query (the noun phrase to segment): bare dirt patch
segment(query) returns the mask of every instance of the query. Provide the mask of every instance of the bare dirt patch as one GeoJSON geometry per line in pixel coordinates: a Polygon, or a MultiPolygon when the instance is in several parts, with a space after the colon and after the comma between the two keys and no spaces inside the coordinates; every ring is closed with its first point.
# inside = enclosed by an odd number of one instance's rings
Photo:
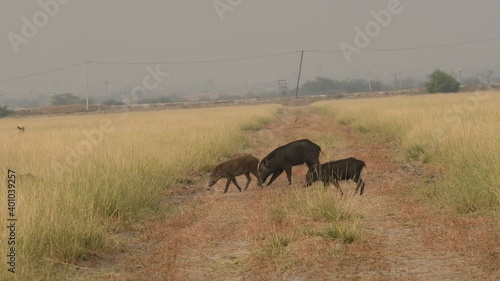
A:
{"type": "Polygon", "coordinates": [[[273,205],[291,192],[304,188],[306,167],[293,167],[293,185],[289,187],[285,175],[280,176],[271,187],[258,188],[254,178],[249,189],[240,193],[233,185],[227,194],[223,194],[223,180],[209,190],[204,178],[193,185],[176,187],[165,195],[165,204],[178,207],[178,214],[161,220],[146,221],[134,229],[123,252],[86,265],[89,269],[77,274],[81,280],[102,280],[500,280],[500,239],[497,223],[483,218],[448,216],[445,211],[441,213],[411,194],[417,192],[422,184],[440,175],[438,167],[408,164],[398,160],[396,148],[389,144],[363,141],[359,134],[347,126],[338,125],[331,116],[313,112],[309,107],[287,107],[278,120],[263,130],[252,133],[251,143],[255,149],[253,153],[259,160],[275,147],[300,138],[308,138],[321,145],[325,155],[320,156],[321,162],[353,156],[366,162],[368,171],[364,196],[354,196],[353,184],[343,184],[350,192],[344,199],[340,198],[332,186],[329,191],[339,200],[345,200],[360,213],[361,238],[349,244],[313,236],[290,236],[290,242],[283,243],[283,253],[268,261],[259,258],[262,242],[272,234],[292,233],[301,226],[293,218],[279,224],[268,214],[273,205]]]}

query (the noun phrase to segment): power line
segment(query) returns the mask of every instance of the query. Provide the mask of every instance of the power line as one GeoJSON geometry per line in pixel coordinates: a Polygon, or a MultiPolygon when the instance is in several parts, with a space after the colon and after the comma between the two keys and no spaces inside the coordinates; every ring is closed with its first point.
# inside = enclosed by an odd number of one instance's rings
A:
{"type": "Polygon", "coordinates": [[[245,60],[256,59],[270,57],[281,56],[296,53],[298,52],[296,51],[292,52],[286,52],[278,53],[263,55],[244,57],[231,58],[225,59],[202,60],[190,61],[186,61],[156,62],[115,62],[93,61],[90,63],[94,64],[119,64],[140,65],[159,64],[166,65],[193,64],[211,63],[220,62],[238,61],[245,60]]]}
{"type": "Polygon", "coordinates": [[[31,74],[15,77],[4,79],[0,80],[0,82],[4,82],[14,80],[31,77],[45,74],[59,71],[78,66],[85,64],[85,62],[83,63],[81,63],[68,66],[62,67],[55,69],[45,71],[31,74]]]}
{"type": "Polygon", "coordinates": [[[205,63],[224,62],[246,60],[263,58],[279,56],[292,54],[297,52],[281,52],[283,53],[278,53],[263,55],[245,57],[222,59],[207,60],[189,61],[167,62],[114,62],[94,61],[83,62],[78,64],[67,66],[41,72],[15,77],[5,79],[1,79],[0,82],[3,82],[20,79],[41,75],[63,70],[66,69],[82,65],[89,63],[94,64],[105,64],[109,65],[116,64],[139,65],[162,64],[166,65],[167,64],[175,65],[173,64],[198,64],[205,63]]]}
{"type": "MultiPolygon", "coordinates": [[[[395,48],[373,49],[363,49],[362,52],[378,52],[401,51],[412,50],[423,49],[438,48],[442,47],[457,46],[461,45],[474,44],[484,42],[500,40],[500,36],[495,38],[489,38],[471,41],[465,41],[461,42],[444,44],[424,46],[414,47],[395,48]]],[[[308,50],[305,52],[316,53],[341,53],[344,51],[340,50],[308,50]]]]}
{"type": "MultiPolygon", "coordinates": [[[[221,62],[225,62],[247,60],[280,56],[303,52],[312,53],[342,53],[342,50],[307,50],[303,51],[284,52],[264,55],[262,55],[221,59],[188,61],[173,61],[167,62],[163,61],[153,62],[116,62],[94,61],[96,62],[89,61],[67,66],[31,74],[9,78],[4,79],[0,79],[0,82],[4,82],[26,78],[50,73],[60,71],[82,65],[93,63],[91,64],[122,65],[143,65],[156,64],[169,65],[192,64],[212,63],[221,62]]],[[[494,38],[489,38],[471,41],[467,41],[454,43],[436,45],[422,46],[416,47],[396,48],[374,49],[363,49],[363,52],[381,52],[400,51],[435,48],[454,46],[473,44],[484,42],[500,40],[499,36],[494,38]]]]}

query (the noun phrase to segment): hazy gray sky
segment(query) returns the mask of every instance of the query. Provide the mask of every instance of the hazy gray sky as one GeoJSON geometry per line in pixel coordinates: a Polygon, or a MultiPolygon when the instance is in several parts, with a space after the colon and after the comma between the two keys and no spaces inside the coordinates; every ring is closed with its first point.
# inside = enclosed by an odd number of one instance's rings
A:
{"type": "MultiPolygon", "coordinates": [[[[392,14],[390,22],[384,27],[379,24],[380,30],[372,29],[375,35],[359,54],[353,54],[349,64],[342,53],[305,53],[302,82],[320,75],[341,79],[348,77],[365,77],[370,70],[374,77],[388,81],[397,73],[402,77],[414,75],[424,76],[437,67],[449,71],[461,67],[465,76],[491,69],[500,71],[500,40],[467,45],[419,50],[371,53],[365,50],[426,46],[499,37],[500,16],[500,0],[443,0],[439,1],[429,0],[374,0],[368,1],[328,0],[207,0],[201,1],[161,0],[58,0],[40,0],[41,3],[58,3],[58,10],[52,5],[53,17],[49,15],[44,24],[43,9],[38,1],[10,1],[1,2],[0,80],[43,71],[87,61],[126,62],[132,61],[145,62],[188,61],[253,56],[301,50],[339,50],[342,42],[355,46],[355,26],[363,30],[367,24],[375,20],[370,11],[378,12],[400,2],[397,14],[392,14]],[[24,16],[30,23],[34,23],[34,15],[40,26],[31,39],[23,36],[24,16]],[[17,46],[20,51],[16,54],[11,43],[13,33],[27,40],[17,46]]],[[[251,60],[217,63],[178,65],[162,65],[160,70],[171,73],[159,86],[157,91],[179,90],[187,85],[201,85],[210,78],[221,89],[228,85],[246,85],[256,82],[287,78],[292,85],[297,75],[300,53],[251,60]]],[[[83,93],[85,86],[84,65],[66,70],[29,78],[0,83],[0,88],[10,96],[30,92],[64,92],[83,93]]],[[[89,83],[92,94],[104,93],[104,80],[110,80],[110,92],[124,91],[142,83],[146,65],[91,65],[89,83]]]]}

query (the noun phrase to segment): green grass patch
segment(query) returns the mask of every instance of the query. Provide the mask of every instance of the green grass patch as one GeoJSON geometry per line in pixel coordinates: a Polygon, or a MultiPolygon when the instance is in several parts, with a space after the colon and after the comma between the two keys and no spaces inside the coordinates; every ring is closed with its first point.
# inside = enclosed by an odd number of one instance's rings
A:
{"type": "Polygon", "coordinates": [[[272,118],[262,117],[256,117],[256,118],[241,126],[241,130],[246,131],[257,131],[262,129],[268,125],[272,122],[272,118]]]}
{"type": "Polygon", "coordinates": [[[281,206],[273,205],[271,208],[269,213],[271,220],[272,221],[276,223],[282,223],[286,220],[287,216],[287,210],[283,207],[281,206]]]}
{"type": "Polygon", "coordinates": [[[349,223],[341,222],[328,227],[324,231],[324,236],[325,238],[337,241],[344,243],[351,243],[357,240],[361,237],[361,231],[359,225],[355,223],[349,223]]]}
{"type": "Polygon", "coordinates": [[[303,228],[298,231],[299,235],[302,235],[314,237],[321,237],[325,239],[337,241],[346,244],[351,243],[361,238],[361,229],[360,225],[358,221],[349,222],[343,221],[336,221],[338,222],[330,223],[328,226],[316,228],[309,227],[303,228]]]}
{"type": "Polygon", "coordinates": [[[411,146],[406,149],[406,159],[410,161],[419,161],[424,159],[425,157],[425,148],[421,145],[416,144],[411,146]]]}
{"type": "Polygon", "coordinates": [[[292,237],[287,235],[282,235],[278,234],[274,231],[266,240],[262,246],[261,248],[262,254],[266,259],[274,259],[280,256],[285,253],[287,246],[291,243],[292,239],[292,237]]]}
{"type": "Polygon", "coordinates": [[[325,188],[320,184],[313,184],[312,186],[301,190],[294,190],[291,200],[292,206],[301,214],[314,221],[330,221],[347,220],[356,216],[354,212],[351,209],[348,203],[343,202],[336,198],[335,194],[336,190],[332,188],[325,188]]]}

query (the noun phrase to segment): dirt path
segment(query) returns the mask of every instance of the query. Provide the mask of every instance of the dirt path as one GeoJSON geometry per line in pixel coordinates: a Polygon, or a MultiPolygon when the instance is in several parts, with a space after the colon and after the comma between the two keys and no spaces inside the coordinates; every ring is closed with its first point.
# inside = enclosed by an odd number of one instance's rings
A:
{"type": "Polygon", "coordinates": [[[303,187],[304,167],[293,167],[293,185],[288,187],[285,175],[280,176],[272,186],[261,190],[252,182],[248,190],[240,193],[232,186],[227,194],[222,194],[224,182],[220,182],[209,191],[205,186],[205,178],[199,180],[198,185],[180,186],[166,195],[167,204],[179,206],[180,214],[171,218],[147,222],[131,234],[127,252],[115,256],[82,275],[82,279],[113,280],[500,280],[500,236],[490,221],[474,218],[449,219],[427,208],[424,203],[411,199],[411,191],[425,181],[433,180],[440,173],[429,167],[418,167],[398,161],[396,150],[387,144],[363,141],[359,134],[353,131],[347,126],[338,125],[331,116],[314,113],[307,107],[288,107],[278,120],[267,128],[252,134],[253,154],[260,158],[279,145],[301,138],[308,138],[321,144],[325,155],[319,160],[324,161],[353,156],[364,160],[369,168],[364,196],[353,197],[352,188],[348,196],[352,204],[361,214],[362,239],[346,245],[320,239],[303,239],[290,247],[299,254],[296,259],[286,259],[279,266],[259,263],[254,260],[259,240],[274,227],[267,217],[271,201],[282,193],[303,187]]]}

